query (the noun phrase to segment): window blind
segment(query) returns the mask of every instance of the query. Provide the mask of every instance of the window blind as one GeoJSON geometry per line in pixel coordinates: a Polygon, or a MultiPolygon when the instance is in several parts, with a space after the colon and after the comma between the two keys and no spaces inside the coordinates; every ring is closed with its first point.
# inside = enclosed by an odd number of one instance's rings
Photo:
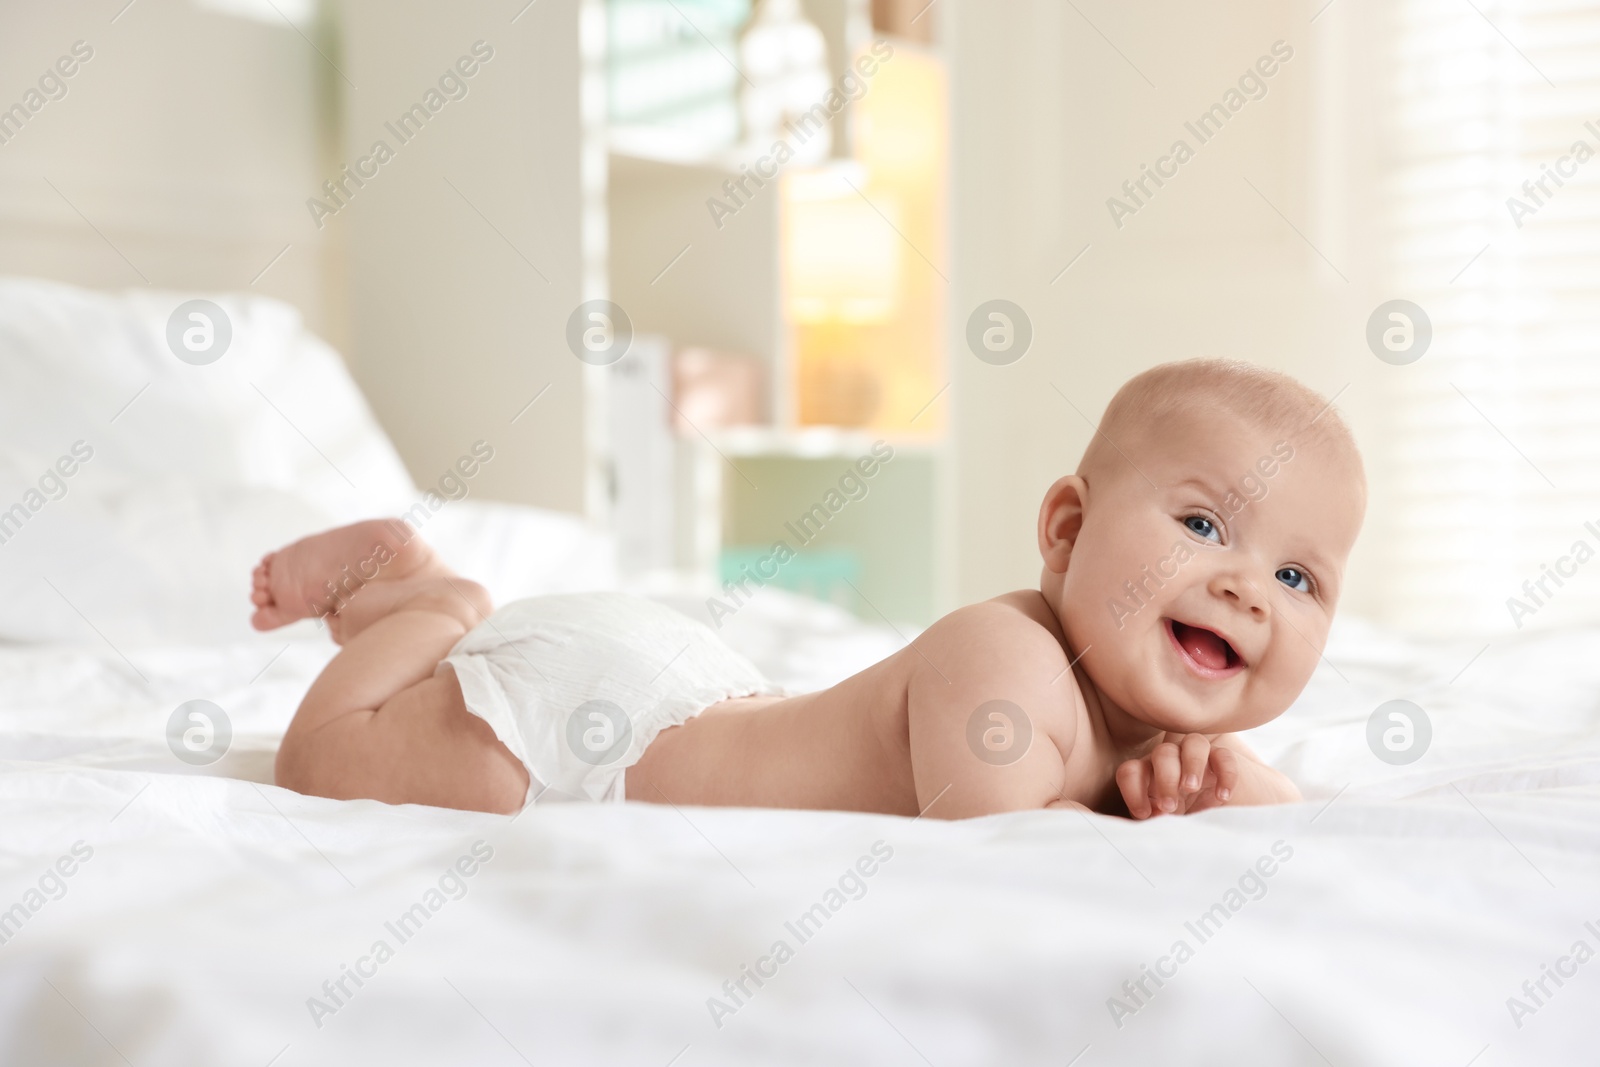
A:
{"type": "Polygon", "coordinates": [[[1434,338],[1424,358],[1389,373],[1393,447],[1384,458],[1399,507],[1390,553],[1392,618],[1424,630],[1520,629],[1600,619],[1600,6],[1568,0],[1404,0],[1393,9],[1397,24],[1390,185],[1393,295],[1420,303],[1433,322],[1434,338]]]}

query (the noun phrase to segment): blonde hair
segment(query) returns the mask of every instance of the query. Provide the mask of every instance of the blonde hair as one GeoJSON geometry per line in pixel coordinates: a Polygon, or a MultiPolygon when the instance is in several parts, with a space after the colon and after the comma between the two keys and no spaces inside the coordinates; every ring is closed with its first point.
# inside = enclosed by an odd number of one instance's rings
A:
{"type": "Polygon", "coordinates": [[[1314,437],[1350,459],[1364,490],[1364,468],[1352,432],[1327,399],[1288,375],[1238,360],[1207,358],[1161,364],[1131,378],[1112,398],[1079,464],[1077,475],[1089,479],[1093,474],[1117,469],[1130,462],[1122,450],[1146,431],[1178,415],[1195,411],[1232,417],[1284,434],[1296,443],[1314,437]]]}

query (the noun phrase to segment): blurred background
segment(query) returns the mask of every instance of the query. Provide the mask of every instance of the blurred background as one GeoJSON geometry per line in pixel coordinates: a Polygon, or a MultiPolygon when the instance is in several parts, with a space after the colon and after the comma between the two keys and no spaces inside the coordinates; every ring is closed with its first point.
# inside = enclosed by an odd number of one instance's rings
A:
{"type": "Polygon", "coordinates": [[[1600,618],[1600,391],[1600,196],[1600,7],[1541,0],[1327,0],[1226,3],[922,0],[66,0],[0,10],[0,269],[95,288],[250,293],[284,300],[341,353],[418,484],[430,484],[474,439],[492,438],[501,457],[478,480],[482,495],[578,514],[615,534],[621,567],[640,582],[717,594],[748,573],[896,624],[923,625],[954,606],[1038,581],[1033,518],[1045,487],[1075,465],[1106,402],[1127,377],[1163,360],[1230,355],[1289,372],[1338,401],[1365,452],[1373,495],[1343,609],[1414,631],[1505,630],[1600,618]]]}

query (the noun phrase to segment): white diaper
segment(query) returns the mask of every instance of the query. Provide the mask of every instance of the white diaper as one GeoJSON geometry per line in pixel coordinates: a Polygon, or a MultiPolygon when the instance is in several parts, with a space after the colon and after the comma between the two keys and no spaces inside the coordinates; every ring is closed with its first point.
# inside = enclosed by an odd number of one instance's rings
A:
{"type": "Polygon", "coordinates": [[[468,710],[483,719],[530,773],[530,787],[523,806],[536,800],[623,801],[624,775],[661,731],[684,722],[721,700],[750,695],[782,695],[753,664],[723,644],[708,627],[664,606],[626,594],[604,592],[525,599],[505,605],[460,640],[438,669],[453,668],[468,710]]]}

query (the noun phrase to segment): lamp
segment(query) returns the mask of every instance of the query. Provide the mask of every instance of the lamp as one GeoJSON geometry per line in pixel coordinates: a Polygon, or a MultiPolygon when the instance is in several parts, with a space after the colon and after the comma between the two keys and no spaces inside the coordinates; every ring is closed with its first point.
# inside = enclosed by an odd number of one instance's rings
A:
{"type": "Polygon", "coordinates": [[[866,183],[859,165],[836,165],[816,171],[794,174],[787,183],[785,249],[787,292],[786,308],[792,322],[807,324],[839,323],[856,325],[888,322],[898,302],[902,254],[892,227],[899,210],[894,202],[868,203],[856,190],[866,183]]]}
{"type": "Polygon", "coordinates": [[[863,167],[849,162],[791,174],[785,182],[783,250],[786,316],[796,329],[796,361],[799,374],[799,419],[802,424],[862,425],[874,417],[881,400],[880,369],[874,363],[873,329],[893,320],[900,303],[902,253],[894,227],[898,204],[887,198],[869,204],[857,190],[866,184],[863,167]]]}

